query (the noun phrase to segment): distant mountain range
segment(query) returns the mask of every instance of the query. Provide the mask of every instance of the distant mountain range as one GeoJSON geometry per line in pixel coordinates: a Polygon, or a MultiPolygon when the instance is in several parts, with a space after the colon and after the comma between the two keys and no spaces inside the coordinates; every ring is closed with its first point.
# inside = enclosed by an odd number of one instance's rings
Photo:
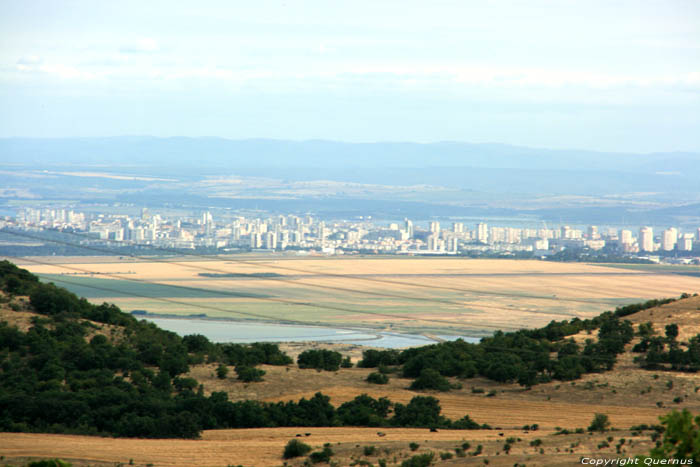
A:
{"type": "Polygon", "coordinates": [[[512,215],[517,213],[552,219],[586,219],[597,222],[632,221],[646,223],[656,219],[670,222],[682,218],[691,223],[700,218],[700,154],[679,152],[636,154],[526,148],[501,144],[437,143],[348,143],[327,141],[233,140],[218,138],[198,138],[115,137],[103,138],[34,139],[14,138],[0,140],[0,188],[0,199],[78,199],[149,204],[170,203],[193,206],[222,205],[251,209],[330,212],[346,215],[369,214],[388,216],[512,215]]]}
{"type": "Polygon", "coordinates": [[[499,144],[474,144],[458,142],[416,143],[350,143],[319,140],[291,141],[263,139],[231,140],[220,138],[192,138],[182,137],[162,138],[134,137],[44,139],[9,138],[0,140],[0,154],[4,162],[10,164],[38,164],[112,166],[179,166],[243,168],[385,168],[462,167],[540,170],[577,170],[658,173],[669,174],[690,171],[700,174],[700,154],[679,152],[639,154],[595,152],[591,151],[540,149],[499,144]]]}

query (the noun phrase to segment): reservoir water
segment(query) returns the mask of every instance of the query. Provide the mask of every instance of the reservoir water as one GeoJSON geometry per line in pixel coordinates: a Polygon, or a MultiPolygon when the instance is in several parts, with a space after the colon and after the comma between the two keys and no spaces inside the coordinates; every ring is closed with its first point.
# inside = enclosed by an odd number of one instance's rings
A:
{"type": "MultiPolygon", "coordinates": [[[[339,342],[386,348],[397,348],[428,345],[437,341],[421,335],[374,331],[365,329],[339,328],[316,326],[304,326],[257,322],[241,322],[222,320],[187,318],[161,318],[146,316],[142,318],[154,323],[161,328],[175,333],[182,336],[190,334],[200,334],[205,336],[213,342],[247,343],[256,342],[295,342],[306,341],[339,342]]],[[[480,338],[446,335],[436,335],[437,339],[454,340],[461,338],[468,342],[478,342],[480,338]]]]}

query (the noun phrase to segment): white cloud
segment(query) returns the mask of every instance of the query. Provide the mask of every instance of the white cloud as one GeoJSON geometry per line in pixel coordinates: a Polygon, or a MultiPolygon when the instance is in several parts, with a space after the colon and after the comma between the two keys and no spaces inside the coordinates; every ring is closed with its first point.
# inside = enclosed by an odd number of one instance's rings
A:
{"type": "Polygon", "coordinates": [[[18,65],[28,66],[31,65],[36,65],[42,63],[42,59],[40,57],[32,55],[25,55],[20,58],[16,63],[18,65]]]}
{"type": "Polygon", "coordinates": [[[160,51],[160,46],[156,40],[152,38],[140,38],[129,43],[121,47],[120,50],[123,53],[152,53],[160,51]]]}

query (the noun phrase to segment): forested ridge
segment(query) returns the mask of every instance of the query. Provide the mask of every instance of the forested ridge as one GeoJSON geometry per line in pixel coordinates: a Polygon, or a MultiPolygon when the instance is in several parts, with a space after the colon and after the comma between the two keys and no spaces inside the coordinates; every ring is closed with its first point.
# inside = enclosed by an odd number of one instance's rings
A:
{"type": "Polygon", "coordinates": [[[554,380],[568,381],[580,378],[584,374],[612,370],[618,356],[635,335],[632,323],[621,318],[642,310],[673,302],[675,299],[662,299],[620,307],[591,319],[582,320],[578,318],[551,322],[543,328],[505,333],[499,331],[475,344],[460,340],[401,350],[365,350],[358,366],[368,368],[396,367],[404,377],[417,379],[411,387],[415,389],[450,390],[450,385],[443,377],[471,378],[475,376],[482,376],[498,382],[516,382],[526,387],[554,380]],[[591,335],[582,345],[570,337],[583,331],[591,335]]]}
{"type": "MultiPolygon", "coordinates": [[[[31,309],[36,313],[26,331],[0,321],[0,431],[51,432],[136,437],[197,437],[203,429],[296,426],[373,426],[438,427],[463,429],[486,428],[467,416],[454,422],[442,416],[438,399],[419,395],[405,405],[363,395],[336,408],[321,392],[307,400],[272,403],[253,401],[229,402],[226,392],[215,392],[207,397],[198,381],[186,376],[191,364],[219,363],[219,377],[226,377],[227,365],[234,366],[240,380],[255,382],[265,375],[256,365],[288,365],[294,362],[273,343],[215,344],[202,335],[179,336],[130,315],[109,304],[95,305],[57,286],[39,282],[37,277],[5,260],[0,263],[0,299],[13,309],[19,296],[28,297],[31,309]]],[[[635,334],[631,324],[622,318],[632,313],[673,301],[669,299],[622,307],[589,320],[554,321],[541,329],[499,332],[475,345],[461,340],[402,350],[366,350],[358,367],[379,368],[379,376],[394,373],[414,380],[411,389],[450,390],[453,386],[445,377],[469,378],[479,375],[500,382],[515,382],[528,386],[552,380],[575,380],[585,373],[608,371],[635,334]],[[584,330],[592,336],[581,345],[569,337],[584,330]]],[[[335,351],[309,350],[298,356],[298,367],[332,371],[352,366],[351,361],[335,351]]],[[[673,341],[649,337],[641,341],[651,349],[665,343],[670,349],[657,363],[675,358],[673,341]]]]}
{"type": "MultiPolygon", "coordinates": [[[[239,377],[258,364],[289,365],[293,360],[271,343],[237,344],[214,344],[201,335],[180,336],[122,312],[114,305],[94,305],[55,285],[39,283],[38,278],[4,260],[0,265],[0,285],[4,301],[11,301],[12,296],[27,295],[34,310],[41,315],[32,318],[32,326],[26,332],[0,321],[0,431],[46,432],[141,437],[197,437],[203,429],[294,426],[410,426],[470,429],[482,427],[467,416],[454,422],[443,417],[437,398],[418,396],[405,405],[362,395],[336,408],[330,404],[329,398],[320,393],[307,400],[272,403],[253,401],[230,402],[225,392],[215,392],[206,397],[202,387],[195,379],[183,376],[192,364],[215,362],[236,366],[239,377]],[[110,338],[94,332],[102,324],[109,325],[106,329],[121,328],[120,337],[110,338]]],[[[300,359],[299,366],[314,367],[317,362],[312,351],[300,359]]],[[[331,369],[341,361],[333,355],[326,355],[325,369],[331,369]]]]}

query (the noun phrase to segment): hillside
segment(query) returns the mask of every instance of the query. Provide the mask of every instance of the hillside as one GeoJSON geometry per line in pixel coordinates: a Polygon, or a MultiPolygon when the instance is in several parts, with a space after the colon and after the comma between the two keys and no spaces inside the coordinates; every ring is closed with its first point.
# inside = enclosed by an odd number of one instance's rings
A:
{"type": "MultiPolygon", "coordinates": [[[[94,306],[56,287],[38,284],[32,276],[5,262],[0,275],[0,324],[0,430],[0,454],[12,465],[21,465],[30,459],[59,456],[78,465],[112,465],[133,459],[136,465],[281,465],[284,445],[299,435],[316,450],[331,442],[336,465],[398,464],[416,453],[435,452],[438,465],[482,464],[485,459],[492,465],[569,465],[583,455],[614,455],[647,452],[653,445],[649,433],[638,425],[653,425],[673,407],[700,412],[693,340],[699,325],[700,296],[686,296],[680,300],[625,307],[592,320],[552,323],[543,329],[498,335],[479,344],[447,343],[401,352],[366,350],[358,366],[327,371],[299,368],[286,356],[285,349],[296,356],[307,350],[348,350],[341,345],[267,346],[227,346],[191,336],[184,339],[136,320],[108,305],[94,306]],[[429,384],[448,379],[450,391],[408,388],[424,378],[416,363],[435,371],[429,384]],[[262,382],[240,381],[232,370],[222,378],[217,374],[222,365],[230,370],[243,366],[265,371],[262,382]],[[596,414],[606,414],[616,432],[586,432],[596,414]],[[651,370],[648,351],[631,352],[645,340],[657,347],[651,370]],[[385,385],[367,383],[368,374],[380,371],[389,375],[385,385]],[[462,354],[458,373],[443,352],[462,354]],[[373,404],[384,399],[390,400],[389,413],[382,415],[373,404]],[[197,437],[190,441],[132,439],[138,438],[197,437]],[[123,439],[75,436],[71,433],[131,437],[123,439]],[[496,372],[485,363],[501,360],[496,372]],[[409,448],[411,441],[420,445],[415,452],[409,448]],[[25,431],[61,434],[9,433],[25,431]],[[427,409],[434,399],[437,411],[427,409]]],[[[288,465],[302,465],[304,458],[288,460],[288,465]]]]}

